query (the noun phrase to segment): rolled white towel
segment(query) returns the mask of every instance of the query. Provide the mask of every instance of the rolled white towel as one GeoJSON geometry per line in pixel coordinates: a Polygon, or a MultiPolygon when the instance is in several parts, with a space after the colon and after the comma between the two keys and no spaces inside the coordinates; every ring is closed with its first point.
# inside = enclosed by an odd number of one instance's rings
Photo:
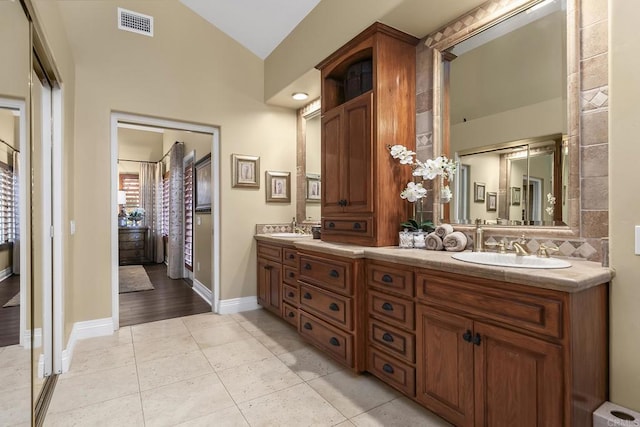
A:
{"type": "Polygon", "coordinates": [[[435,234],[442,239],[443,239],[448,235],[454,232],[453,226],[449,224],[442,224],[435,228],[435,234]]]}
{"type": "Polygon", "coordinates": [[[443,248],[443,243],[441,238],[433,232],[427,235],[425,241],[427,250],[442,250],[443,248]]]}
{"type": "Polygon", "coordinates": [[[445,250],[457,252],[465,250],[467,243],[467,238],[465,234],[458,231],[459,232],[454,232],[446,236],[443,240],[443,245],[445,250]]]}

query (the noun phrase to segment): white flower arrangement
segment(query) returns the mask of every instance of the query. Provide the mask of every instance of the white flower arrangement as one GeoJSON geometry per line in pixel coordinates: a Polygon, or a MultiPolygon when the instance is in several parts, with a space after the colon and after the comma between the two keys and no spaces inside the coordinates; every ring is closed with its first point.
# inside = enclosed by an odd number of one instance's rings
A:
{"type": "Polygon", "coordinates": [[[135,221],[137,220],[141,220],[143,219],[145,214],[145,210],[143,208],[138,207],[134,208],[133,208],[128,211],[128,218],[135,221]]]}
{"type": "Polygon", "coordinates": [[[548,193],[547,196],[547,203],[550,205],[545,208],[546,213],[550,216],[553,216],[555,204],[556,204],[556,199],[553,195],[552,193],[548,193]]]}
{"type": "MultiPolygon", "coordinates": [[[[424,180],[432,180],[439,177],[449,180],[453,178],[456,170],[456,164],[445,156],[439,156],[434,159],[429,159],[423,162],[413,157],[417,154],[402,145],[394,145],[389,147],[390,154],[395,159],[399,160],[401,164],[410,165],[413,169],[412,175],[417,177],[420,176],[424,180]]],[[[422,183],[409,182],[404,190],[400,193],[400,198],[413,202],[427,196],[427,189],[423,188],[422,183]]],[[[452,194],[447,184],[441,190],[441,199],[448,201],[452,198],[452,194]]]]}

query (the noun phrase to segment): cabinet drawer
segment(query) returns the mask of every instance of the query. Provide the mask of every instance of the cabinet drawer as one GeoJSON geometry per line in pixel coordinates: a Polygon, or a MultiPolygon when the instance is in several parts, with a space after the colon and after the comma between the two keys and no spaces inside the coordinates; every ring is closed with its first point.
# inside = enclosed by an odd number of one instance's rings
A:
{"type": "Polygon", "coordinates": [[[119,255],[121,259],[140,259],[144,257],[144,250],[140,249],[134,249],[132,250],[123,250],[119,251],[119,255]]]}
{"type": "Polygon", "coordinates": [[[283,300],[292,305],[297,307],[299,303],[299,294],[298,287],[287,284],[283,284],[283,300]]]}
{"type": "Polygon", "coordinates": [[[287,283],[292,285],[296,285],[297,284],[298,276],[298,269],[287,265],[283,266],[284,273],[283,280],[287,283]]]}
{"type": "Polygon", "coordinates": [[[119,243],[119,249],[120,251],[131,250],[140,249],[144,249],[145,243],[142,239],[137,241],[123,241],[119,243]]]}
{"type": "Polygon", "coordinates": [[[312,286],[300,283],[300,306],[327,321],[334,323],[336,326],[352,330],[352,299],[334,294],[312,286]]]}
{"type": "Polygon", "coordinates": [[[283,316],[286,321],[295,327],[298,328],[298,322],[299,318],[298,309],[284,302],[283,307],[283,316]]]}
{"type": "Polygon", "coordinates": [[[323,218],[322,225],[322,233],[332,234],[333,232],[343,234],[352,234],[360,236],[373,236],[373,231],[372,218],[323,218]]]}
{"type": "Polygon", "coordinates": [[[292,266],[297,268],[298,264],[298,254],[296,250],[291,248],[283,248],[282,257],[282,261],[284,264],[292,266]]]}
{"type": "Polygon", "coordinates": [[[120,231],[119,234],[119,241],[121,242],[140,241],[144,240],[146,234],[145,231],[136,230],[131,232],[124,231],[120,231]]]}
{"type": "Polygon", "coordinates": [[[382,264],[371,262],[367,264],[367,282],[368,286],[373,286],[381,288],[386,291],[396,292],[410,297],[414,296],[413,272],[396,268],[382,264]]]}
{"type": "Polygon", "coordinates": [[[370,318],[368,330],[369,344],[382,348],[391,353],[399,358],[411,363],[415,363],[415,336],[412,334],[393,327],[382,322],[370,318]]]}
{"type": "Polygon", "coordinates": [[[262,243],[258,243],[257,248],[257,256],[279,262],[281,262],[282,258],[282,248],[277,246],[270,245],[262,243]]]}
{"type": "Polygon", "coordinates": [[[333,260],[316,257],[309,255],[300,255],[300,261],[298,273],[299,275],[299,280],[324,288],[331,291],[335,291],[349,297],[352,293],[351,272],[351,265],[347,263],[333,260]]]}
{"type": "Polygon", "coordinates": [[[409,396],[415,397],[415,368],[399,361],[380,352],[373,348],[369,347],[368,352],[367,370],[379,378],[386,383],[399,390],[409,396]]]}
{"type": "Polygon", "coordinates": [[[353,338],[350,334],[335,328],[323,321],[305,313],[304,311],[300,311],[299,333],[319,348],[326,351],[335,358],[350,367],[353,367],[353,338]]]}
{"type": "Polygon", "coordinates": [[[511,290],[492,287],[496,282],[478,278],[471,283],[457,276],[447,277],[441,277],[436,274],[416,274],[417,297],[431,303],[464,311],[466,313],[487,319],[491,319],[527,330],[558,338],[562,337],[562,301],[551,296],[543,296],[533,295],[511,290]]]}
{"type": "Polygon", "coordinates": [[[391,324],[413,330],[414,328],[414,306],[413,302],[372,290],[369,290],[367,299],[368,301],[368,311],[369,315],[383,320],[391,324]]]}

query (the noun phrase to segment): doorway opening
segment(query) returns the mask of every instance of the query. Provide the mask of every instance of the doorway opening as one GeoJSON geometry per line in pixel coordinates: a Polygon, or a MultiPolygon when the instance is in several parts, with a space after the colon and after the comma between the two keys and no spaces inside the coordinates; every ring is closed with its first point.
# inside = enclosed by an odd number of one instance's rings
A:
{"type": "Polygon", "coordinates": [[[185,298],[191,298],[193,304],[186,303],[186,310],[202,310],[202,303],[206,301],[207,311],[217,311],[219,296],[220,223],[219,168],[219,127],[113,112],[111,116],[111,178],[112,286],[112,319],[115,330],[122,325],[140,323],[185,315],[181,308],[166,303],[178,299],[176,292],[182,292],[185,298]],[[207,159],[210,209],[205,212],[196,210],[197,194],[194,185],[194,165],[199,164],[200,159],[207,159]],[[142,280],[141,288],[125,289],[127,283],[137,282],[138,278],[142,280]],[[131,309],[144,311],[145,307],[157,313],[130,313],[131,309]]]}

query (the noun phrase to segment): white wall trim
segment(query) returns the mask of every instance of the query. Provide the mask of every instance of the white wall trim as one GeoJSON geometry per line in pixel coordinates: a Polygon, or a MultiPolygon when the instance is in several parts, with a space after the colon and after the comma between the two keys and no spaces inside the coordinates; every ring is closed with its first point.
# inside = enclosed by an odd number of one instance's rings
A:
{"type": "Polygon", "coordinates": [[[52,325],[53,341],[52,346],[53,364],[52,368],[55,373],[62,373],[62,353],[64,345],[64,321],[65,317],[64,306],[64,279],[65,275],[64,264],[65,255],[64,251],[65,225],[63,203],[65,196],[65,189],[63,173],[66,167],[63,160],[64,146],[62,123],[63,119],[63,94],[61,88],[52,88],[51,92],[52,98],[52,193],[53,202],[52,223],[54,232],[52,257],[53,265],[52,297],[53,311],[52,325]]]}
{"type": "Polygon", "coordinates": [[[10,266],[4,269],[5,270],[0,271],[0,282],[5,280],[11,276],[12,276],[13,272],[13,270],[12,266],[10,266]]]}
{"type": "Polygon", "coordinates": [[[231,314],[258,309],[262,307],[257,303],[257,296],[248,296],[250,297],[245,297],[223,300],[218,301],[218,306],[216,312],[220,314],[231,314]]]}
{"type": "Polygon", "coordinates": [[[62,373],[68,372],[69,370],[75,346],[78,340],[112,335],[115,329],[113,322],[111,318],[102,318],[93,320],[74,323],[67,345],[67,346],[62,353],[62,373]]]}
{"type": "Polygon", "coordinates": [[[193,281],[193,291],[199,295],[202,299],[210,305],[214,305],[212,303],[213,299],[213,295],[212,291],[200,282],[194,278],[193,281]]]}

